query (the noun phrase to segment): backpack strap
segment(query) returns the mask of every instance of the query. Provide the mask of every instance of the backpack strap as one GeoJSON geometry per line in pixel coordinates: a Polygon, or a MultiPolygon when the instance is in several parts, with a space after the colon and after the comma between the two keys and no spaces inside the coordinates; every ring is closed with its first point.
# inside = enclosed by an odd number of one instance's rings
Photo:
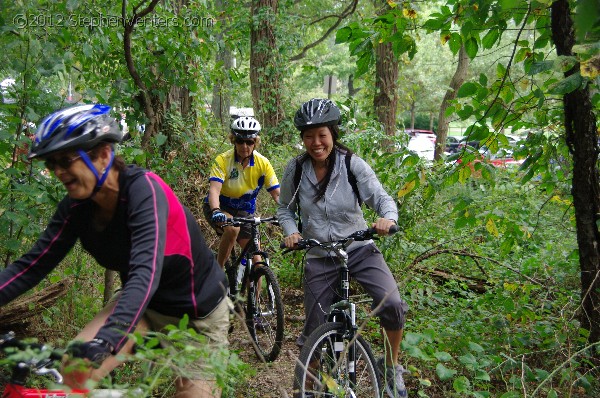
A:
{"type": "Polygon", "coordinates": [[[350,163],[352,155],[352,153],[350,152],[346,152],[345,158],[345,162],[348,180],[355,194],[358,201],[359,206],[362,206],[362,202],[358,188],[357,181],[355,176],[352,172],[350,167],[350,163]]]}
{"type": "Polygon", "coordinates": [[[302,174],[302,164],[296,156],[295,165],[295,169],[293,183],[293,190],[296,194],[296,201],[298,222],[297,224],[299,232],[302,233],[302,226],[300,206],[300,201],[298,200],[297,191],[301,178],[302,174]]]}

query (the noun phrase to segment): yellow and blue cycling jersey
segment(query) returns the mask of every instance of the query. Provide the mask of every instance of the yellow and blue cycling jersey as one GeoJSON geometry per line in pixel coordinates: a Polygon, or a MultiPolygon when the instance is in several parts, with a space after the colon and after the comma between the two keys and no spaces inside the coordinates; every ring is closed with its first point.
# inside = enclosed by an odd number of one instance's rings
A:
{"type": "MultiPolygon", "coordinates": [[[[223,183],[219,198],[221,206],[246,211],[252,215],[256,209],[256,198],[260,190],[264,186],[269,192],[280,187],[279,182],[272,166],[268,159],[256,151],[253,151],[248,166],[243,168],[233,148],[217,156],[211,169],[209,181],[217,181],[223,183]]],[[[208,198],[204,199],[207,203],[208,198]]]]}

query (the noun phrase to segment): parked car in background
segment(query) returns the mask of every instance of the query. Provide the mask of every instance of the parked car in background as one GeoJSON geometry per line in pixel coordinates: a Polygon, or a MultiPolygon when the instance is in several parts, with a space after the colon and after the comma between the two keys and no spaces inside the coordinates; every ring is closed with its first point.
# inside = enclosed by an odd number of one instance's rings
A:
{"type": "Polygon", "coordinates": [[[461,142],[461,140],[465,138],[462,136],[447,136],[446,141],[445,153],[452,154],[458,152],[459,146],[461,142]]]}
{"type": "Polygon", "coordinates": [[[497,167],[505,168],[510,167],[517,167],[521,165],[524,161],[524,159],[520,159],[518,160],[514,159],[512,149],[507,149],[503,148],[499,150],[495,153],[490,153],[487,147],[483,146],[479,149],[479,151],[485,161],[490,163],[497,167]]]}
{"type": "Polygon", "coordinates": [[[435,146],[434,142],[431,141],[430,138],[425,135],[416,135],[410,138],[407,148],[411,151],[417,154],[419,157],[428,161],[433,161],[434,158],[435,146]]]}
{"type": "Polygon", "coordinates": [[[476,140],[467,140],[468,137],[464,136],[466,137],[462,137],[458,145],[457,150],[457,151],[461,151],[463,148],[467,146],[472,148],[476,150],[477,150],[481,147],[480,141],[476,140]]]}
{"type": "Polygon", "coordinates": [[[412,137],[422,136],[427,138],[435,145],[437,138],[436,134],[432,131],[431,130],[419,129],[404,129],[405,133],[412,137]]]}

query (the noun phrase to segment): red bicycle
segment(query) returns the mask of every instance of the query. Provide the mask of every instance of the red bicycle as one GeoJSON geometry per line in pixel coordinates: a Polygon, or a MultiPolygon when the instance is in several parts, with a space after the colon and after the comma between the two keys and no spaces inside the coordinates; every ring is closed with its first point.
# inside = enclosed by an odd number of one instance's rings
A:
{"type": "Polygon", "coordinates": [[[47,346],[36,343],[30,343],[17,339],[14,331],[4,334],[0,334],[0,350],[6,353],[10,358],[5,362],[10,364],[11,370],[11,376],[2,393],[2,398],[50,398],[67,397],[74,398],[78,397],[95,398],[116,398],[128,396],[135,396],[125,390],[109,389],[97,389],[93,390],[60,388],[63,382],[63,375],[59,372],[57,364],[62,360],[63,354],[60,350],[54,350],[47,346]],[[58,388],[44,389],[26,386],[32,374],[50,377],[58,388]]]}

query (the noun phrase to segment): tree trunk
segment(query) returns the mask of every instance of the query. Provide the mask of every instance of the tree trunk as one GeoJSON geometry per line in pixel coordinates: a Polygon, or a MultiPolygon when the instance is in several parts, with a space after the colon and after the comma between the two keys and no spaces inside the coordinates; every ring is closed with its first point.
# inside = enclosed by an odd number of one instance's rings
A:
{"type": "MultiPolygon", "coordinates": [[[[376,67],[376,93],[374,99],[374,106],[375,112],[379,121],[383,126],[386,134],[392,136],[396,134],[396,115],[398,98],[397,93],[397,84],[399,63],[393,51],[391,42],[376,43],[375,47],[376,67]]],[[[387,2],[383,2],[379,9],[380,15],[389,10],[389,6],[387,2]]]]}
{"type": "Polygon", "coordinates": [[[434,155],[434,161],[440,160],[445,148],[448,130],[449,122],[446,116],[446,111],[451,101],[456,98],[456,94],[458,90],[462,85],[466,78],[470,62],[470,61],[463,44],[459,51],[459,58],[456,70],[454,75],[452,78],[448,89],[441,104],[438,119],[438,126],[435,152],[434,155]]]}
{"type": "MultiPolygon", "coordinates": [[[[563,96],[564,105],[566,141],[573,158],[573,168],[572,191],[576,223],[576,230],[579,254],[581,285],[581,311],[579,315],[582,327],[590,331],[589,343],[600,342],[600,236],[596,222],[600,211],[599,179],[597,165],[598,153],[598,141],[595,118],[587,85],[563,96]]],[[[574,27],[568,0],[557,0],[551,6],[552,36],[558,55],[571,56],[575,40],[574,27]]],[[[579,71],[579,63],[564,75],[571,75],[579,71]]]]}
{"type": "MultiPolygon", "coordinates": [[[[228,130],[230,123],[231,87],[229,76],[229,71],[233,66],[233,55],[231,49],[227,46],[223,40],[224,36],[224,31],[227,31],[227,18],[220,18],[220,22],[224,29],[216,34],[216,40],[218,44],[218,51],[216,55],[216,64],[222,64],[222,69],[213,87],[213,97],[211,107],[213,115],[223,128],[228,130]]],[[[225,5],[223,0],[215,0],[215,10],[219,13],[223,12],[225,5]]]]}
{"type": "Polygon", "coordinates": [[[213,115],[223,128],[228,129],[230,122],[231,90],[231,85],[228,76],[228,71],[232,68],[233,62],[233,56],[231,50],[227,48],[223,45],[223,47],[219,49],[216,58],[217,63],[222,63],[222,74],[213,87],[213,97],[211,106],[213,115]]]}
{"type": "Polygon", "coordinates": [[[352,98],[360,91],[360,88],[355,88],[354,81],[354,75],[352,74],[349,75],[347,86],[348,88],[348,95],[351,99],[352,98]]]}
{"type": "Polygon", "coordinates": [[[281,71],[282,65],[276,43],[275,26],[278,4],[278,0],[252,0],[251,15],[252,20],[251,35],[250,74],[252,96],[255,114],[265,130],[276,128],[280,121],[284,120],[285,116],[282,104],[281,71]]]}

